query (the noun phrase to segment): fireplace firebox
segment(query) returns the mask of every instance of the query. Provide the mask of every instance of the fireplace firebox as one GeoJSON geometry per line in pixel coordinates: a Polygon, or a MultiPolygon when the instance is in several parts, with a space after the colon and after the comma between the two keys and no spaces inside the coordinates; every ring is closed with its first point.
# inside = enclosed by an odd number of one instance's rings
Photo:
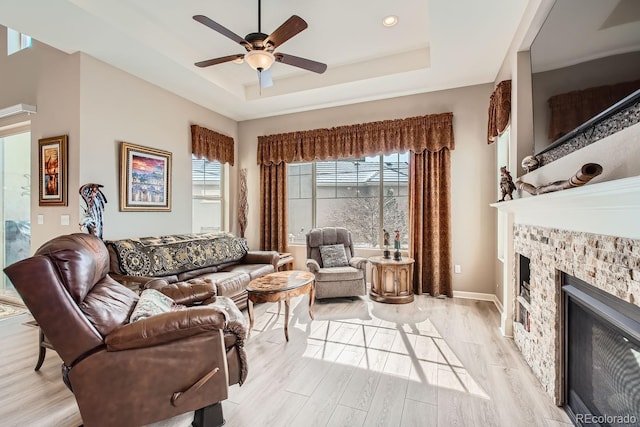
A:
{"type": "Polygon", "coordinates": [[[581,280],[563,273],[564,335],[564,403],[569,416],[576,425],[626,426],[639,425],[640,421],[640,308],[592,286],[581,280]]]}

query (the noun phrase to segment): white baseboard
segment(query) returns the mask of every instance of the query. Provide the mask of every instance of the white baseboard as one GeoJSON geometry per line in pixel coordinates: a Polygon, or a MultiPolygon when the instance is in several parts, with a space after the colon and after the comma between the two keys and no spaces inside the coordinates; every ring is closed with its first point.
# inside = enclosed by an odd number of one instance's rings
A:
{"type": "Polygon", "coordinates": [[[493,302],[496,307],[501,314],[503,310],[502,305],[498,299],[495,294],[484,293],[461,291],[457,291],[453,290],[453,297],[456,298],[470,299],[482,301],[486,301],[493,302]]]}
{"type": "Polygon", "coordinates": [[[502,315],[503,311],[503,306],[500,301],[496,295],[493,295],[493,300],[494,304],[498,310],[501,315],[502,315]]]}

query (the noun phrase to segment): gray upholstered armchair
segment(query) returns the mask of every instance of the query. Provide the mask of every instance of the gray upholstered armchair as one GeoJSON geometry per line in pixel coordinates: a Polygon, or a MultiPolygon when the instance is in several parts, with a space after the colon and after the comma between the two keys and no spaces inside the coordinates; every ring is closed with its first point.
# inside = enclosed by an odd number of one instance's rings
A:
{"type": "Polygon", "coordinates": [[[350,231],[345,228],[337,227],[314,228],[306,235],[307,251],[307,258],[306,265],[309,271],[315,274],[316,286],[316,298],[320,299],[325,298],[361,296],[366,294],[365,270],[367,261],[365,258],[353,256],[354,250],[350,231]]]}

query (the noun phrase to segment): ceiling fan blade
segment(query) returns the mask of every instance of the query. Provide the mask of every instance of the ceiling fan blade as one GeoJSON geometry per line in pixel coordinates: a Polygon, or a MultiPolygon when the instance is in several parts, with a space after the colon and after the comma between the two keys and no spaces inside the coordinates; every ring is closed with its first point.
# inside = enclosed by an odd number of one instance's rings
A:
{"type": "Polygon", "coordinates": [[[293,15],[265,39],[264,43],[265,47],[269,43],[275,47],[279,46],[308,27],[307,23],[300,17],[296,15],[293,15]]]}
{"type": "Polygon", "coordinates": [[[230,30],[207,17],[203,15],[194,15],[193,19],[214,30],[227,37],[235,42],[240,44],[246,48],[251,50],[251,44],[241,37],[230,30]]]}
{"type": "Polygon", "coordinates": [[[233,54],[235,55],[231,55],[212,59],[198,62],[193,65],[195,65],[202,68],[214,65],[231,61],[235,60],[239,58],[243,58],[245,54],[233,54]]]}
{"type": "Polygon", "coordinates": [[[258,71],[259,83],[261,88],[266,88],[271,87],[273,86],[273,82],[270,70],[269,69],[261,71],[258,71]]]}
{"type": "Polygon", "coordinates": [[[325,72],[327,68],[326,64],[303,58],[287,54],[279,53],[274,54],[276,61],[282,63],[304,69],[321,74],[325,72]]]}

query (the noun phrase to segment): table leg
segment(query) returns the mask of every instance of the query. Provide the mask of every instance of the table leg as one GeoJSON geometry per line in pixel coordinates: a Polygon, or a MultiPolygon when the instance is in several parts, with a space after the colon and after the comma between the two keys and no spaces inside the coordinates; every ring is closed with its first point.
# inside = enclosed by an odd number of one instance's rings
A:
{"type": "Polygon", "coordinates": [[[314,303],[315,299],[315,280],[312,284],[309,295],[309,315],[312,320],[314,319],[313,310],[314,303]]]}
{"type": "Polygon", "coordinates": [[[287,342],[289,341],[288,330],[289,314],[290,304],[290,300],[288,294],[285,299],[285,312],[284,327],[285,337],[287,342]]]}
{"type": "Polygon", "coordinates": [[[250,336],[251,331],[254,325],[254,318],[253,307],[253,303],[250,298],[249,300],[248,298],[248,308],[249,320],[250,324],[249,327],[249,331],[248,335],[250,336]]]}
{"type": "Polygon", "coordinates": [[[281,310],[281,301],[278,301],[278,307],[277,314],[277,318],[279,317],[281,310]]]}

